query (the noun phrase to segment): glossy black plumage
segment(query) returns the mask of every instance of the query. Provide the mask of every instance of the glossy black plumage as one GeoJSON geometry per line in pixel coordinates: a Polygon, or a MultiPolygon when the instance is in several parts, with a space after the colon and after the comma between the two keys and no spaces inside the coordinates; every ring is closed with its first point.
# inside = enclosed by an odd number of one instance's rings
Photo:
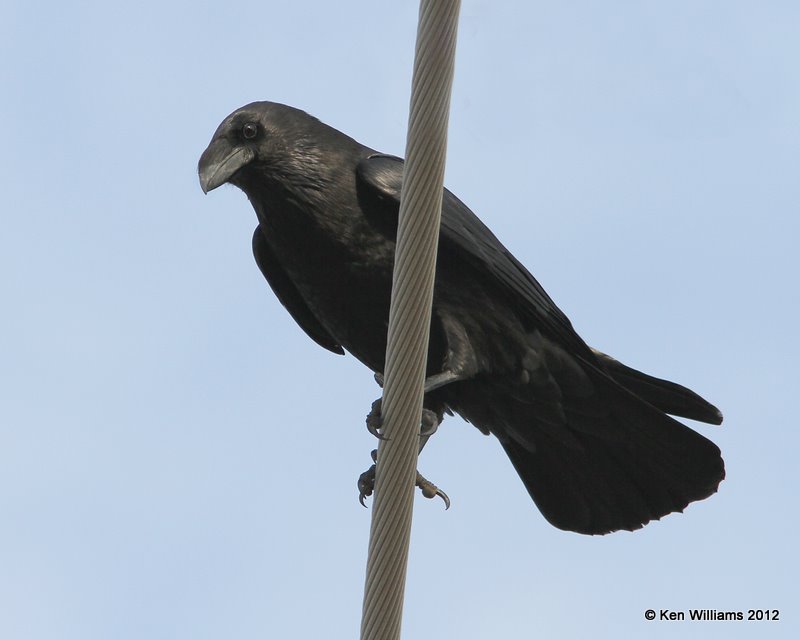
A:
{"type": "MultiPolygon", "coordinates": [[[[723,420],[718,410],[689,389],[639,372],[587,346],[542,287],[463,203],[445,190],[427,375],[451,371],[458,379],[427,394],[426,405],[455,411],[486,433],[497,436],[540,510],[554,526],[587,534],[635,528],[714,493],[725,472],[717,446],[665,413],[717,424],[723,420]]],[[[375,372],[383,370],[394,245],[403,161],[382,155],[297,109],[263,101],[238,109],[221,124],[199,162],[200,184],[206,192],[228,181],[246,192],[260,220],[252,241],[256,262],[277,296],[305,332],[320,345],[339,354],[347,350],[375,372]]]]}

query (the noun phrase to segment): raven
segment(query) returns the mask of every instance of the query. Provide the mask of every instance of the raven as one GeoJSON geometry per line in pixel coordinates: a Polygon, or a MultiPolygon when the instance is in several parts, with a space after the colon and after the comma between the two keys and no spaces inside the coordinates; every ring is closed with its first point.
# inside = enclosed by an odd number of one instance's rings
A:
{"type": "MultiPolygon", "coordinates": [[[[723,418],[718,409],[687,388],[635,370],[588,346],[533,276],[459,199],[444,189],[427,369],[425,406],[439,415],[456,412],[484,433],[496,435],[540,511],[550,523],[562,529],[588,534],[634,529],[714,493],[725,474],[719,447],[667,414],[719,425],[723,418]]],[[[383,373],[403,161],[367,147],[300,110],[273,102],[254,102],[235,111],[221,123],[199,161],[199,181],[205,194],[227,182],[245,191],[259,219],[252,243],[256,262],[278,299],[311,339],[337,355],[347,351],[376,373],[383,373]]]]}

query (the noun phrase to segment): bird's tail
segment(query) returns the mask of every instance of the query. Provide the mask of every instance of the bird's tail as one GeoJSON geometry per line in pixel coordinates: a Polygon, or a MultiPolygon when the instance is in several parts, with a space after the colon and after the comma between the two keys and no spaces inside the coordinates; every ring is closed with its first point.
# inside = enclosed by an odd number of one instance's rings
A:
{"type": "Polygon", "coordinates": [[[586,534],[600,534],[622,529],[632,530],[713,494],[726,473],[717,445],[669,416],[667,412],[712,423],[721,423],[722,416],[715,407],[685,387],[638,372],[598,352],[595,358],[572,355],[537,334],[530,334],[528,354],[521,359],[525,369],[521,377],[483,377],[454,384],[447,404],[486,433],[495,433],[536,504],[553,526],[586,534]]]}
{"type": "Polygon", "coordinates": [[[650,401],[655,397],[661,406],[657,408],[620,384],[617,379],[587,362],[585,368],[602,403],[564,401],[565,425],[548,424],[536,403],[520,403],[518,396],[496,406],[503,415],[494,423],[504,425],[497,436],[531,496],[548,521],[560,528],[586,534],[601,534],[617,530],[634,530],[669,513],[681,511],[690,503],[715,493],[725,473],[720,451],[714,443],[664,413],[662,409],[668,405],[675,411],[674,398],[664,391],[676,390],[675,396],[689,399],[688,403],[680,406],[681,412],[698,414],[719,422],[719,412],[688,389],[638,373],[621,365],[619,369],[640,385],[647,385],[650,401]]]}

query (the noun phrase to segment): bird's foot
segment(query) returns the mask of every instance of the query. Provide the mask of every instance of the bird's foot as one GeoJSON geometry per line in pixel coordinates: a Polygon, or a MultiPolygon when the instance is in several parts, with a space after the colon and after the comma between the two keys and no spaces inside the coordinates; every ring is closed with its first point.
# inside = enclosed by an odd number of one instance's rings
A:
{"type": "Polygon", "coordinates": [[[438,496],[443,500],[446,510],[450,508],[451,503],[448,495],[434,484],[428,480],[417,471],[416,474],[415,486],[421,490],[423,496],[429,499],[431,499],[438,496]]]}
{"type": "Polygon", "coordinates": [[[372,403],[370,412],[367,414],[366,421],[367,428],[370,434],[380,440],[386,440],[385,436],[380,431],[383,426],[383,420],[381,412],[382,398],[379,398],[372,403]]]}
{"type": "MultiPolygon", "coordinates": [[[[448,495],[434,484],[428,480],[417,471],[416,474],[415,486],[421,490],[423,496],[430,499],[439,496],[444,502],[446,510],[450,508],[451,503],[448,495]]],[[[366,507],[365,498],[372,495],[374,490],[376,467],[374,463],[368,470],[361,474],[358,481],[359,495],[359,501],[362,506],[366,507]]],[[[377,462],[377,450],[372,450],[371,455],[373,462],[377,462]]]]}
{"type": "Polygon", "coordinates": [[[359,490],[359,501],[362,506],[366,508],[365,498],[372,495],[374,489],[377,457],[377,449],[372,450],[371,455],[373,462],[372,466],[360,475],[357,483],[359,490]]]}
{"type": "MultiPolygon", "coordinates": [[[[366,423],[368,431],[375,437],[382,440],[387,439],[381,432],[383,425],[383,420],[381,412],[382,399],[380,398],[372,403],[371,409],[366,418],[366,423]]],[[[427,438],[431,436],[438,430],[438,427],[442,420],[443,416],[436,412],[423,407],[421,416],[420,437],[427,438]]]]}

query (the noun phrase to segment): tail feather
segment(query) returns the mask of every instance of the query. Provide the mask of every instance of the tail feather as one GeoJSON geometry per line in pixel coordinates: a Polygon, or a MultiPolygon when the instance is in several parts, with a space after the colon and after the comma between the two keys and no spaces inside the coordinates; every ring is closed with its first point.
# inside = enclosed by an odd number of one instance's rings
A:
{"type": "Polygon", "coordinates": [[[627,366],[608,355],[593,349],[593,351],[609,374],[620,384],[655,407],[668,414],[687,418],[711,424],[721,424],[724,419],[719,409],[691,390],[681,385],[649,375],[627,366]]]}

